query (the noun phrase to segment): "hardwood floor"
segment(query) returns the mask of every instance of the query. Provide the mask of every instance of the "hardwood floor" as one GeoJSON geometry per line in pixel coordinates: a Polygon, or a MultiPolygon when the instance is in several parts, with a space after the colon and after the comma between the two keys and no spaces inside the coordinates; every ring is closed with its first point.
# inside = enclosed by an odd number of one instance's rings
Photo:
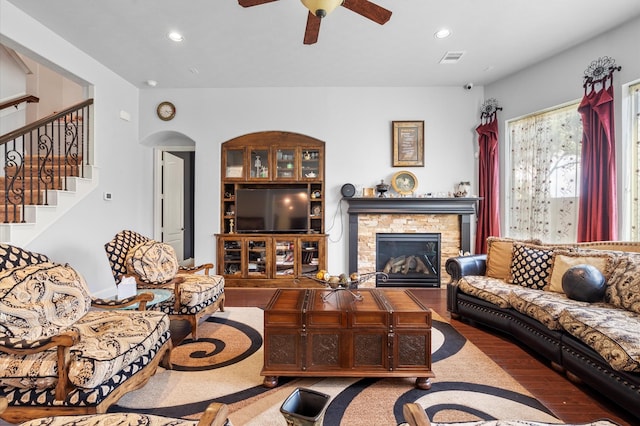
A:
{"type": "MultiPolygon", "coordinates": [[[[578,423],[607,418],[624,426],[637,425],[639,421],[605,399],[585,385],[578,385],[568,380],[564,375],[553,370],[547,361],[542,359],[503,335],[462,321],[452,320],[446,308],[446,289],[413,289],[414,294],[425,304],[450,322],[453,327],[484,352],[520,383],[559,418],[566,423],[578,423]]],[[[226,288],[226,306],[252,306],[264,308],[276,289],[245,288],[226,288]]]]}

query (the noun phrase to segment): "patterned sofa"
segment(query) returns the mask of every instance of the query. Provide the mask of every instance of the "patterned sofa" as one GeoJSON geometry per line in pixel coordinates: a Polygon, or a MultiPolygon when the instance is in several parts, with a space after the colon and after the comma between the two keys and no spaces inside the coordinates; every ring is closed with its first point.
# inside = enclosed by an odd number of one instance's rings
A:
{"type": "Polygon", "coordinates": [[[640,252],[640,242],[602,242],[554,245],[489,237],[487,254],[455,257],[446,260],[446,269],[453,279],[447,286],[447,307],[453,318],[468,319],[494,328],[509,335],[548,359],[554,368],[567,373],[569,378],[585,383],[640,419],[640,309],[640,252]],[[570,266],[588,264],[600,270],[606,279],[601,297],[596,300],[571,293],[571,298],[563,291],[562,278],[570,266]]]}
{"type": "Polygon", "coordinates": [[[150,308],[168,314],[172,320],[189,320],[193,340],[197,340],[197,327],[199,320],[219,310],[224,312],[225,286],[224,276],[210,275],[209,271],[214,267],[211,263],[189,268],[179,266],[175,252],[170,245],[150,239],[132,230],[123,230],[104,246],[115,281],[117,285],[126,277],[134,277],[138,288],[165,288],[173,291],[173,297],[150,308]]]}
{"type": "Polygon", "coordinates": [[[155,372],[160,362],[165,360],[167,367],[171,346],[168,315],[160,312],[117,309],[137,299],[132,297],[121,302],[95,300],[91,298],[85,280],[72,267],[51,262],[46,256],[26,251],[16,247],[0,244],[0,394],[8,399],[8,407],[0,416],[4,420],[14,423],[44,416],[103,413],[126,392],[142,387],[155,372]]]}

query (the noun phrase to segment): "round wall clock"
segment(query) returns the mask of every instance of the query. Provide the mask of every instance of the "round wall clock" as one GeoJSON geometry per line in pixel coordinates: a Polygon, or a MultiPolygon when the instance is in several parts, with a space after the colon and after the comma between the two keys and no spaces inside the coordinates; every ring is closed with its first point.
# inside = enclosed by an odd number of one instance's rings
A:
{"type": "Polygon", "coordinates": [[[158,104],[157,109],[157,115],[161,120],[168,121],[174,118],[176,113],[176,109],[173,103],[165,101],[158,104]]]}
{"type": "Polygon", "coordinates": [[[413,193],[417,189],[418,183],[416,176],[412,173],[407,171],[400,171],[395,174],[392,178],[391,184],[394,190],[398,193],[402,195],[409,195],[413,193]]]}
{"type": "Polygon", "coordinates": [[[341,192],[342,196],[346,198],[350,198],[354,196],[355,192],[355,187],[353,184],[347,183],[348,184],[344,184],[341,188],[341,192]]]}

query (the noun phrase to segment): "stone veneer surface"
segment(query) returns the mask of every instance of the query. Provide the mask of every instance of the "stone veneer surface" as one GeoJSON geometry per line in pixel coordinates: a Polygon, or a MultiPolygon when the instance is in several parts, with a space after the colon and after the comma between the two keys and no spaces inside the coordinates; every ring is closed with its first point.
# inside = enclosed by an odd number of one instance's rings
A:
{"type": "MultiPolygon", "coordinates": [[[[460,243],[461,239],[459,214],[379,214],[359,214],[358,219],[358,265],[359,273],[371,272],[376,270],[376,233],[441,233],[441,266],[441,287],[451,280],[445,269],[445,263],[447,259],[458,255],[461,248],[460,243]]],[[[361,288],[375,288],[375,279],[371,279],[360,285],[361,288]]]]}

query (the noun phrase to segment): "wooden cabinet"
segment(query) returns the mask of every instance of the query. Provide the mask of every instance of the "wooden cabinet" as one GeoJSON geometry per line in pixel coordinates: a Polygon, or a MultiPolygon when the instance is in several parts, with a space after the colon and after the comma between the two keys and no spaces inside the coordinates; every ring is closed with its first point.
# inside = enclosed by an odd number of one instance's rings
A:
{"type": "MultiPolygon", "coordinates": [[[[225,276],[228,283],[233,284],[234,280],[253,280],[254,285],[275,284],[280,280],[292,280],[302,274],[326,268],[326,237],[324,233],[324,142],[307,136],[288,132],[269,131],[249,134],[233,139],[222,144],[220,232],[217,236],[218,273],[225,276]],[[266,193],[289,190],[306,198],[297,205],[298,213],[291,220],[290,229],[282,225],[269,224],[269,218],[261,215],[259,206],[255,204],[255,217],[246,218],[246,200],[242,201],[242,195],[252,191],[266,193]],[[248,219],[255,220],[255,229],[247,224],[248,219]]],[[[271,221],[281,223],[285,215],[281,214],[271,221]]]]}
{"type": "Polygon", "coordinates": [[[434,377],[431,367],[431,310],[426,307],[408,290],[392,290],[368,289],[359,291],[361,298],[357,299],[348,291],[335,291],[312,289],[278,289],[264,311],[264,364],[261,375],[265,376],[264,383],[268,388],[276,386],[278,376],[351,377],[417,377],[416,386],[422,389],[431,388],[430,378],[434,377]]]}
{"type": "Polygon", "coordinates": [[[218,274],[225,276],[226,283],[241,284],[243,280],[255,280],[254,285],[270,285],[277,286],[307,273],[314,273],[326,268],[326,236],[319,234],[258,234],[254,235],[232,234],[217,234],[218,274]]]}

